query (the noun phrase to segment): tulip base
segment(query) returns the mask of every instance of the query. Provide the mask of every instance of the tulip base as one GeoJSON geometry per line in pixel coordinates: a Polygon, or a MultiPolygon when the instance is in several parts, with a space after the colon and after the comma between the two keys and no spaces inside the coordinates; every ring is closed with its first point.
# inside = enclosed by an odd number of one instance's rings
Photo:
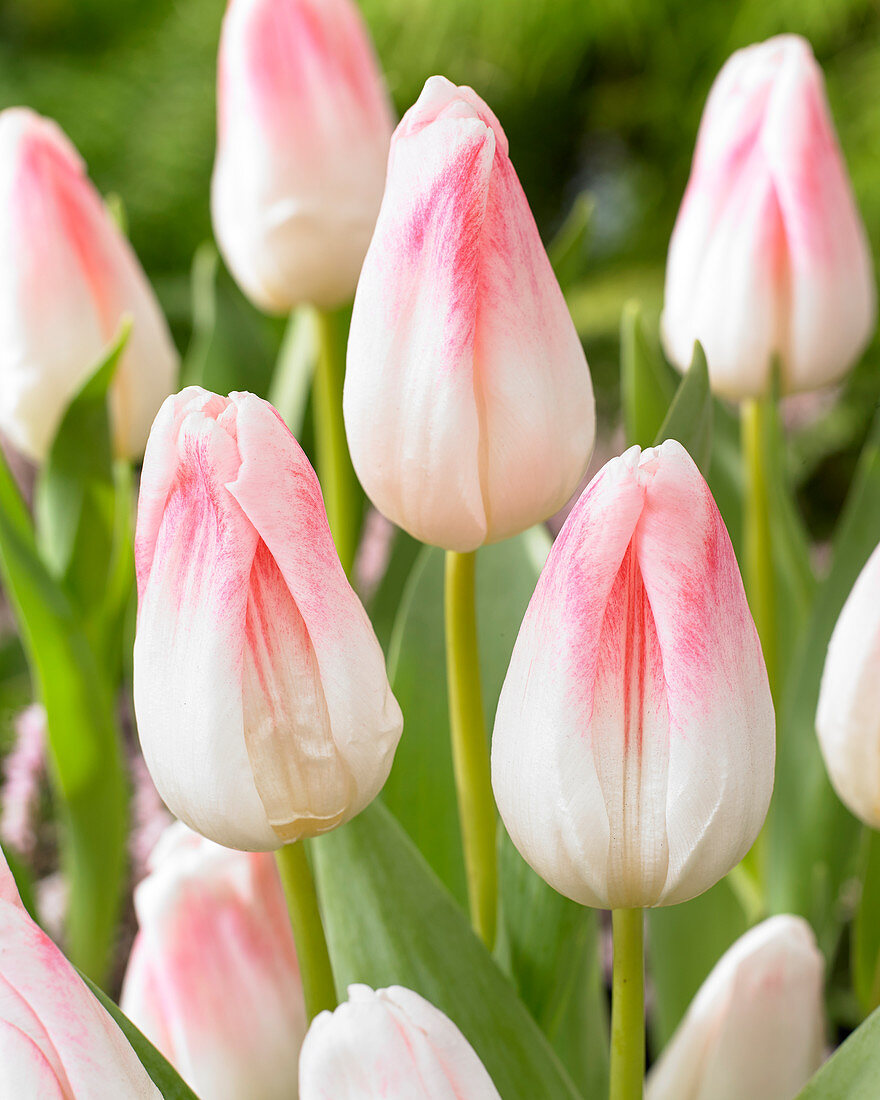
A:
{"type": "Polygon", "coordinates": [[[613,951],[612,1007],[610,1063],[610,1100],[642,1100],[644,1087],[645,1055],[644,984],[644,915],[642,909],[620,909],[612,911],[613,951]]]}
{"type": "Polygon", "coordinates": [[[496,815],[490,775],[489,747],[483,706],[479,664],[475,600],[475,570],[476,554],[447,551],[445,571],[445,608],[447,679],[452,750],[471,919],[474,929],[491,951],[495,940],[497,905],[497,874],[496,815]]]}
{"type": "Polygon", "coordinates": [[[333,1011],[338,1004],[334,979],[320,913],[314,881],[304,840],[280,848],[275,854],[293,930],[307,1014],[309,1022],[323,1010],[333,1011]]]}

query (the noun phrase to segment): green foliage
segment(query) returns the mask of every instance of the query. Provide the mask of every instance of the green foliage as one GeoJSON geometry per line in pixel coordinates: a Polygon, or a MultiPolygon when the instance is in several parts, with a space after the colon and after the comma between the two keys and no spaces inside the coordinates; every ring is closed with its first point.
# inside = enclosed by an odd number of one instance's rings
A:
{"type": "Polygon", "coordinates": [[[880,1011],[877,1011],[851,1035],[799,1094],[796,1100],[875,1100],[877,1093],[877,1082],[880,1077],[880,1011]]]}

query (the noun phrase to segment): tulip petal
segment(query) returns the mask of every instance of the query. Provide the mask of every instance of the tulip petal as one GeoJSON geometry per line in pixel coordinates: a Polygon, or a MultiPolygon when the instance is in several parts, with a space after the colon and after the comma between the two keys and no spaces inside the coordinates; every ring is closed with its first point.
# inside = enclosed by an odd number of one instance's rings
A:
{"type": "Polygon", "coordinates": [[[332,542],[317,478],[296,441],[270,406],[251,395],[232,395],[237,404],[237,430],[242,459],[237,478],[227,487],[262,540],[250,577],[245,688],[245,736],[257,787],[274,827],[284,841],[326,830],[359,812],[377,794],[386,779],[402,727],[402,716],[388,685],[382,652],[362,605],[348,583],[332,542]],[[273,482],[287,489],[269,497],[264,486],[273,482]],[[268,717],[288,715],[285,728],[268,717]],[[265,717],[254,722],[251,714],[265,717]]]}

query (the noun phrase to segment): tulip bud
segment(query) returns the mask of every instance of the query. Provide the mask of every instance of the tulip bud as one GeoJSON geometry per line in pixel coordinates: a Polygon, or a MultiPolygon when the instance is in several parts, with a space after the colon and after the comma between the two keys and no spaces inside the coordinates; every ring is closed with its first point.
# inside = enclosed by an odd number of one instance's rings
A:
{"type": "Polygon", "coordinates": [[[258,307],[271,311],[286,311],[303,302],[331,308],[352,296],[381,202],[392,123],[391,108],[367,30],[353,0],[230,0],[223,23],[218,70],[218,144],[212,184],[212,215],[217,242],[237,282],[258,307]]]}
{"type": "Polygon", "coordinates": [[[332,541],[317,478],[298,444],[271,405],[249,393],[234,393],[227,399],[192,386],[166,401],[154,423],[144,462],[135,546],[139,602],[134,658],[134,698],[142,748],[158,791],[173,813],[203,835],[229,847],[263,851],[326,831],[354,816],[374,798],[386,780],[402,727],[401,712],[389,688],[383,655],[364,609],[346,579],[332,541]]]}
{"type": "Polygon", "coordinates": [[[300,1100],[500,1100],[500,1096],[476,1053],[452,1021],[420,995],[399,986],[375,991],[364,985],[351,985],[348,990],[348,1001],[332,1012],[323,1012],[314,1019],[302,1048],[300,1063],[300,1100]]]}
{"type": "Polygon", "coordinates": [[[349,341],[343,408],[350,450],[356,472],[377,509],[420,540],[462,552],[515,534],[556,512],[575,490],[591,455],[595,422],[592,386],[584,353],[509,156],[507,138],[492,111],[469,87],[457,88],[442,77],[432,77],[394,134],[382,210],[357,289],[349,341]]]}
{"type": "Polygon", "coordinates": [[[822,1062],[824,1033],[822,993],[824,962],[808,923],[799,917],[779,915],[764,921],[741,937],[721,958],[694,998],[684,1019],[648,1080],[646,1100],[793,1100],[822,1062]]]}
{"type": "Polygon", "coordinates": [[[101,360],[127,314],[134,323],[111,390],[110,405],[116,451],[130,458],[142,455],[151,423],[162,401],[174,387],[179,361],[158,303],[129,244],[119,232],[86,174],[82,159],[57,125],[23,107],[0,111],[0,410],[0,426],[17,449],[35,461],[44,458],[70,400],[101,360]]]}
{"type": "Polygon", "coordinates": [[[583,904],[608,908],[633,908],[682,902],[708,889],[745,855],[760,830],[771,796],[775,751],[773,706],[761,650],[728,534],[706,483],[682,445],[669,441],[641,453],[637,446],[607,463],[583,493],[553,546],[524,619],[500,697],[492,745],[492,779],[499,810],[510,835],[523,857],[554,889],[583,904]]]}
{"type": "Polygon", "coordinates": [[[872,828],[880,830],[880,758],[877,750],[880,743],[880,561],[880,549],[878,545],[862,570],[843,608],[831,638],[822,678],[816,722],[820,746],[831,781],[838,795],[850,811],[872,828]]]}
{"type": "Polygon", "coordinates": [[[104,1100],[110,1096],[135,1100],[161,1100],[161,1096],[121,1031],[61,952],[24,910],[11,871],[0,854],[0,1084],[0,1095],[11,1100],[69,1098],[80,1100],[104,1100]]]}
{"type": "Polygon", "coordinates": [[[779,359],[783,391],[796,392],[823,386],[839,378],[863,350],[874,328],[876,309],[874,278],[866,236],[851,189],[826,100],[822,74],[805,39],[787,34],[736,52],[718,75],[706,103],[690,178],[669,248],[662,330],[667,354],[683,370],[690,363],[695,339],[705,348],[713,388],[725,397],[755,397],[767,394],[774,357],[779,359]]]}
{"type": "Polygon", "coordinates": [[[278,873],[272,855],[225,849],[195,834],[179,821],[166,830],[150,858],[150,873],[135,890],[135,904],[139,925],[123,987],[121,1009],[171,1062],[202,1100],[289,1100],[294,1097],[299,1049],[306,1030],[306,1013],[294,943],[278,873]]]}

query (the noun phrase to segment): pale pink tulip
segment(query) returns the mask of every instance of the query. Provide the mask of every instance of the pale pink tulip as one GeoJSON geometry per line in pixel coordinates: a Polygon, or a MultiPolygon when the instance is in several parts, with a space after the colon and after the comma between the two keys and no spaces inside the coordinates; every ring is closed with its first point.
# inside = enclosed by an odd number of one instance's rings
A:
{"type": "Polygon", "coordinates": [[[509,156],[507,139],[494,113],[469,87],[458,88],[440,76],[431,78],[393,137],[384,201],[356,294],[350,334],[344,397],[345,421],[353,464],[365,489],[379,511],[423,541],[463,552],[517,533],[558,511],[575,489],[589,460],[594,438],[594,403],[590,376],[584,353],[509,156]]]}
{"type": "Polygon", "coordinates": [[[880,672],[880,549],[878,545],[862,570],[843,608],[831,638],[822,679],[816,722],[820,746],[831,781],[838,795],[851,812],[872,828],[880,828],[880,672]]]}
{"type": "Polygon", "coordinates": [[[9,108],[0,115],[0,427],[17,449],[34,460],[43,459],[70,400],[102,358],[127,315],[134,324],[111,390],[111,409],[116,449],[123,456],[140,457],[158,407],[175,386],[178,358],[158,303],[132,249],[117,228],[88,177],[82,159],[57,125],[25,108],[9,108]]]}
{"type": "Polygon", "coordinates": [[[823,1061],[824,1017],[823,1001],[824,961],[808,923],[799,917],[781,915],[772,917],[747,932],[721,958],[694,998],[684,1019],[650,1075],[646,1094],[647,1100],[794,1100],[823,1061]]]}
{"type": "Polygon", "coordinates": [[[690,363],[695,339],[704,346],[714,390],[731,398],[758,396],[768,392],[772,360],[778,356],[783,390],[793,392],[819,387],[838,379],[861,353],[874,329],[876,310],[875,284],[869,250],[827,104],[822,74],[805,39],[787,34],[734,53],[715,80],[704,111],[691,175],[669,248],[662,329],[667,354],[682,370],[690,363]]]}
{"type": "Polygon", "coordinates": [[[706,483],[684,448],[674,440],[643,452],[636,446],[607,464],[585,490],[553,546],[520,630],[499,702],[492,745],[492,782],[503,821],[522,856],[555,889],[581,903],[609,909],[679,903],[708,889],[744,856],[760,831],[771,795],[774,765],[774,713],[762,653],[728,534],[706,483]]]}
{"type": "Polygon", "coordinates": [[[0,1095],[11,1100],[107,1100],[108,1096],[132,1100],[162,1100],[160,1095],[116,1023],[101,1005],[59,949],[28,915],[20,900],[12,874],[0,854],[0,1095]]]}
{"type": "Polygon", "coordinates": [[[139,605],[134,657],[134,699],[142,747],[158,791],[173,812],[198,832],[226,846],[262,851],[326,831],[355,815],[375,797],[386,779],[402,727],[401,712],[389,688],[383,654],[362,605],[348,583],[333,545],[317,478],[295,439],[269,404],[249,393],[233,394],[227,399],[193,387],[167,400],[154,424],[144,461],[136,540],[139,605]]]}
{"type": "Polygon", "coordinates": [[[390,104],[367,31],[353,0],[230,0],[223,23],[218,70],[218,144],[212,184],[212,213],[216,237],[228,266],[246,294],[261,308],[284,312],[303,301],[327,308],[351,298],[381,203],[387,155],[393,122],[390,104]]]}
{"type": "Polygon", "coordinates": [[[480,1059],[455,1024],[429,1002],[411,990],[396,986],[376,992],[364,985],[353,985],[348,988],[348,1000],[332,1013],[322,1012],[312,1023],[303,1045],[300,1063],[300,1100],[501,1100],[499,1095],[480,1059]]]}
{"type": "Polygon", "coordinates": [[[202,1100],[290,1100],[295,1097],[299,1049],[306,1030],[306,1013],[293,938],[279,876],[271,854],[231,851],[199,836],[178,821],[166,830],[151,857],[149,874],[136,889],[135,900],[139,929],[128,965],[121,1001],[122,1010],[172,1063],[202,1100]]]}

